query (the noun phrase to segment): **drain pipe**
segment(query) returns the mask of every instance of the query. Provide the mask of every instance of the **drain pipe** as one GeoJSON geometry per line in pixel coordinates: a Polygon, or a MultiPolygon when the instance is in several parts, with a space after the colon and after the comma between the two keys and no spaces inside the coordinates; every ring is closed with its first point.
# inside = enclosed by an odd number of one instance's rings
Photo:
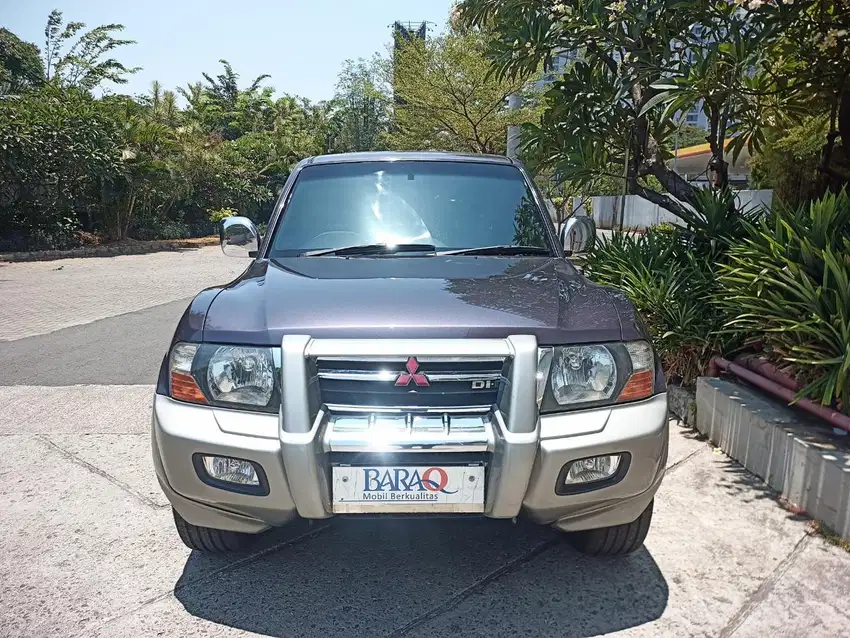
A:
{"type": "Polygon", "coordinates": [[[795,402],[796,393],[792,390],[781,385],[775,381],[766,378],[755,372],[721,357],[715,357],[710,361],[713,365],[734,375],[773,395],[782,399],[788,403],[792,404],[827,422],[835,428],[850,433],[850,416],[842,414],[831,408],[823,406],[805,398],[800,399],[795,402]]]}
{"type": "Polygon", "coordinates": [[[739,364],[784,387],[795,392],[799,391],[802,388],[796,380],[780,371],[775,365],[764,360],[753,354],[744,354],[735,357],[734,363],[739,364]]]}

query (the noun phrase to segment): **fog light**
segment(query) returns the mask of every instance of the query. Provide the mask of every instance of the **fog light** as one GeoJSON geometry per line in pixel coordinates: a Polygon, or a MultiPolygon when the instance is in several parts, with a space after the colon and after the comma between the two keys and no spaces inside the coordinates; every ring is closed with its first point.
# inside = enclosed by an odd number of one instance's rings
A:
{"type": "Polygon", "coordinates": [[[204,469],[210,478],[225,482],[249,486],[260,486],[260,481],[253,463],[248,461],[229,457],[202,455],[202,461],[204,469]]]}
{"type": "Polygon", "coordinates": [[[596,456],[574,461],[567,472],[564,481],[565,485],[586,484],[605,480],[610,478],[616,474],[620,466],[622,457],[619,453],[614,455],[596,456]]]}

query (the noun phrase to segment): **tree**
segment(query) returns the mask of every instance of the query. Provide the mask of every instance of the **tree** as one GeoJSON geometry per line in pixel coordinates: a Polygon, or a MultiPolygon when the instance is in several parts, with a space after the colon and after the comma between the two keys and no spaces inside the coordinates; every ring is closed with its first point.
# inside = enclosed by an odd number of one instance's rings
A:
{"type": "Polygon", "coordinates": [[[536,166],[555,171],[561,178],[588,182],[601,176],[625,177],[627,189],[687,219],[690,211],[679,202],[695,203],[697,191],[668,166],[681,113],[698,106],[704,110],[711,124],[706,136],[714,156],[712,162],[720,188],[726,184],[728,169],[724,156],[727,138],[737,134],[734,151],[738,152],[743,144],[758,145],[762,138],[761,129],[768,108],[776,108],[778,96],[769,77],[753,71],[764,59],[761,27],[724,0],[685,2],[678,0],[620,0],[610,3],[586,0],[544,6],[533,0],[465,0],[461,6],[463,20],[493,29],[489,50],[498,76],[513,77],[529,72],[563,50],[579,54],[545,94],[545,110],[539,124],[525,126],[526,151],[536,166]],[[652,188],[650,175],[662,189],[652,188]]]}
{"type": "Polygon", "coordinates": [[[806,115],[822,114],[828,119],[820,155],[818,192],[822,194],[826,189],[839,190],[850,181],[850,2],[846,0],[809,0],[758,2],[740,0],[751,14],[776,35],[770,40],[767,52],[770,62],[762,71],[773,79],[780,90],[794,93],[806,115]]]}
{"type": "Polygon", "coordinates": [[[86,24],[79,22],[69,22],[63,26],[62,12],[54,9],[49,15],[45,31],[44,69],[46,80],[54,82],[65,88],[78,88],[89,92],[106,80],[120,85],[127,82],[127,75],[137,72],[140,68],[128,68],[113,58],[103,58],[110,52],[119,47],[135,43],[135,41],[114,38],[113,33],[123,31],[124,26],[120,24],[112,24],[102,25],[83,33],[72,43],[75,37],[85,28],[86,24]]]}
{"type": "Polygon", "coordinates": [[[819,176],[819,170],[825,137],[829,127],[827,114],[806,118],[802,123],[781,132],[770,132],[759,153],[750,159],[751,181],[756,188],[770,188],[774,189],[773,200],[791,208],[797,208],[812,200],[817,199],[821,190],[819,176]]]}
{"type": "Polygon", "coordinates": [[[48,85],[25,93],[14,99],[0,100],[0,216],[3,232],[0,250],[62,247],[74,244],[73,232],[79,228],[80,220],[98,215],[101,208],[104,185],[121,178],[122,131],[102,102],[95,100],[86,92],[48,85]]]}
{"type": "Polygon", "coordinates": [[[416,150],[446,150],[479,153],[504,153],[508,126],[529,120],[530,109],[508,110],[506,103],[508,96],[524,91],[537,70],[536,65],[510,76],[490,74],[490,64],[486,56],[486,36],[474,29],[462,32],[452,31],[444,37],[427,40],[416,38],[402,44],[393,54],[399,57],[384,68],[392,70],[391,83],[395,98],[394,127],[388,138],[392,148],[416,150]]]}
{"type": "Polygon", "coordinates": [[[376,60],[370,61],[361,59],[357,61],[346,60],[339,75],[334,96],[329,105],[330,111],[329,130],[331,151],[338,152],[373,151],[385,148],[384,137],[388,130],[390,121],[390,101],[381,73],[380,62],[376,60]]]}
{"type": "Polygon", "coordinates": [[[175,92],[170,90],[165,90],[162,95],[160,110],[161,116],[164,122],[170,126],[174,126],[177,124],[179,109],[175,92]]]}
{"type": "Polygon", "coordinates": [[[40,85],[43,81],[44,69],[40,57],[40,52],[34,44],[23,41],[13,33],[4,28],[0,28],[0,95],[17,93],[26,88],[40,85]]]}
{"type": "Polygon", "coordinates": [[[255,78],[245,91],[238,89],[238,81],[239,75],[233,71],[232,67],[227,60],[222,59],[218,61],[224,66],[224,72],[213,79],[208,73],[202,73],[207,82],[206,90],[213,101],[221,104],[230,110],[235,110],[239,97],[244,93],[253,93],[259,90],[262,82],[272,76],[268,74],[263,74],[255,78]]]}
{"type": "Polygon", "coordinates": [[[673,134],[673,140],[674,144],[673,151],[676,148],[685,148],[698,145],[705,144],[707,135],[706,130],[692,125],[683,124],[678,128],[678,132],[673,134]]]}
{"type": "Polygon", "coordinates": [[[203,86],[204,100],[202,121],[212,130],[218,131],[225,139],[232,140],[249,131],[261,130],[269,125],[273,103],[272,99],[273,89],[269,87],[261,88],[261,83],[272,76],[263,74],[255,78],[245,90],[238,88],[238,75],[227,60],[220,61],[224,68],[224,72],[213,78],[208,73],[202,73],[207,83],[203,86]]]}

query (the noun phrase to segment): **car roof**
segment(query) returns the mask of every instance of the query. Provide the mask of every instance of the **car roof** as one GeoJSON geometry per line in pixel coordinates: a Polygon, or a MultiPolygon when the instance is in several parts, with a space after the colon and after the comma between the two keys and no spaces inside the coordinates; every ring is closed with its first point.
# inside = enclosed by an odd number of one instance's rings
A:
{"type": "Polygon", "coordinates": [[[376,152],[359,152],[321,155],[306,159],[304,164],[328,164],[358,162],[393,161],[421,161],[468,162],[502,164],[513,164],[512,160],[505,156],[495,155],[440,152],[389,152],[380,151],[376,152]]]}

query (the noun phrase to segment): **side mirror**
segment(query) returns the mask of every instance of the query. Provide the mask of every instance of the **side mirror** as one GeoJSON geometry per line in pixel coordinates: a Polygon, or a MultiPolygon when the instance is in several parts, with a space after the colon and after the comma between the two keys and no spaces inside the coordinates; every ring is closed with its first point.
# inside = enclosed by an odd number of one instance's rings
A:
{"type": "Polygon", "coordinates": [[[569,218],[561,227],[559,235],[566,254],[568,256],[586,251],[593,246],[596,236],[596,229],[595,224],[590,217],[582,216],[569,218]]]}
{"type": "Polygon", "coordinates": [[[220,232],[220,242],[223,253],[228,256],[239,257],[256,257],[259,247],[259,233],[253,222],[245,217],[235,216],[222,220],[220,232]]]}

